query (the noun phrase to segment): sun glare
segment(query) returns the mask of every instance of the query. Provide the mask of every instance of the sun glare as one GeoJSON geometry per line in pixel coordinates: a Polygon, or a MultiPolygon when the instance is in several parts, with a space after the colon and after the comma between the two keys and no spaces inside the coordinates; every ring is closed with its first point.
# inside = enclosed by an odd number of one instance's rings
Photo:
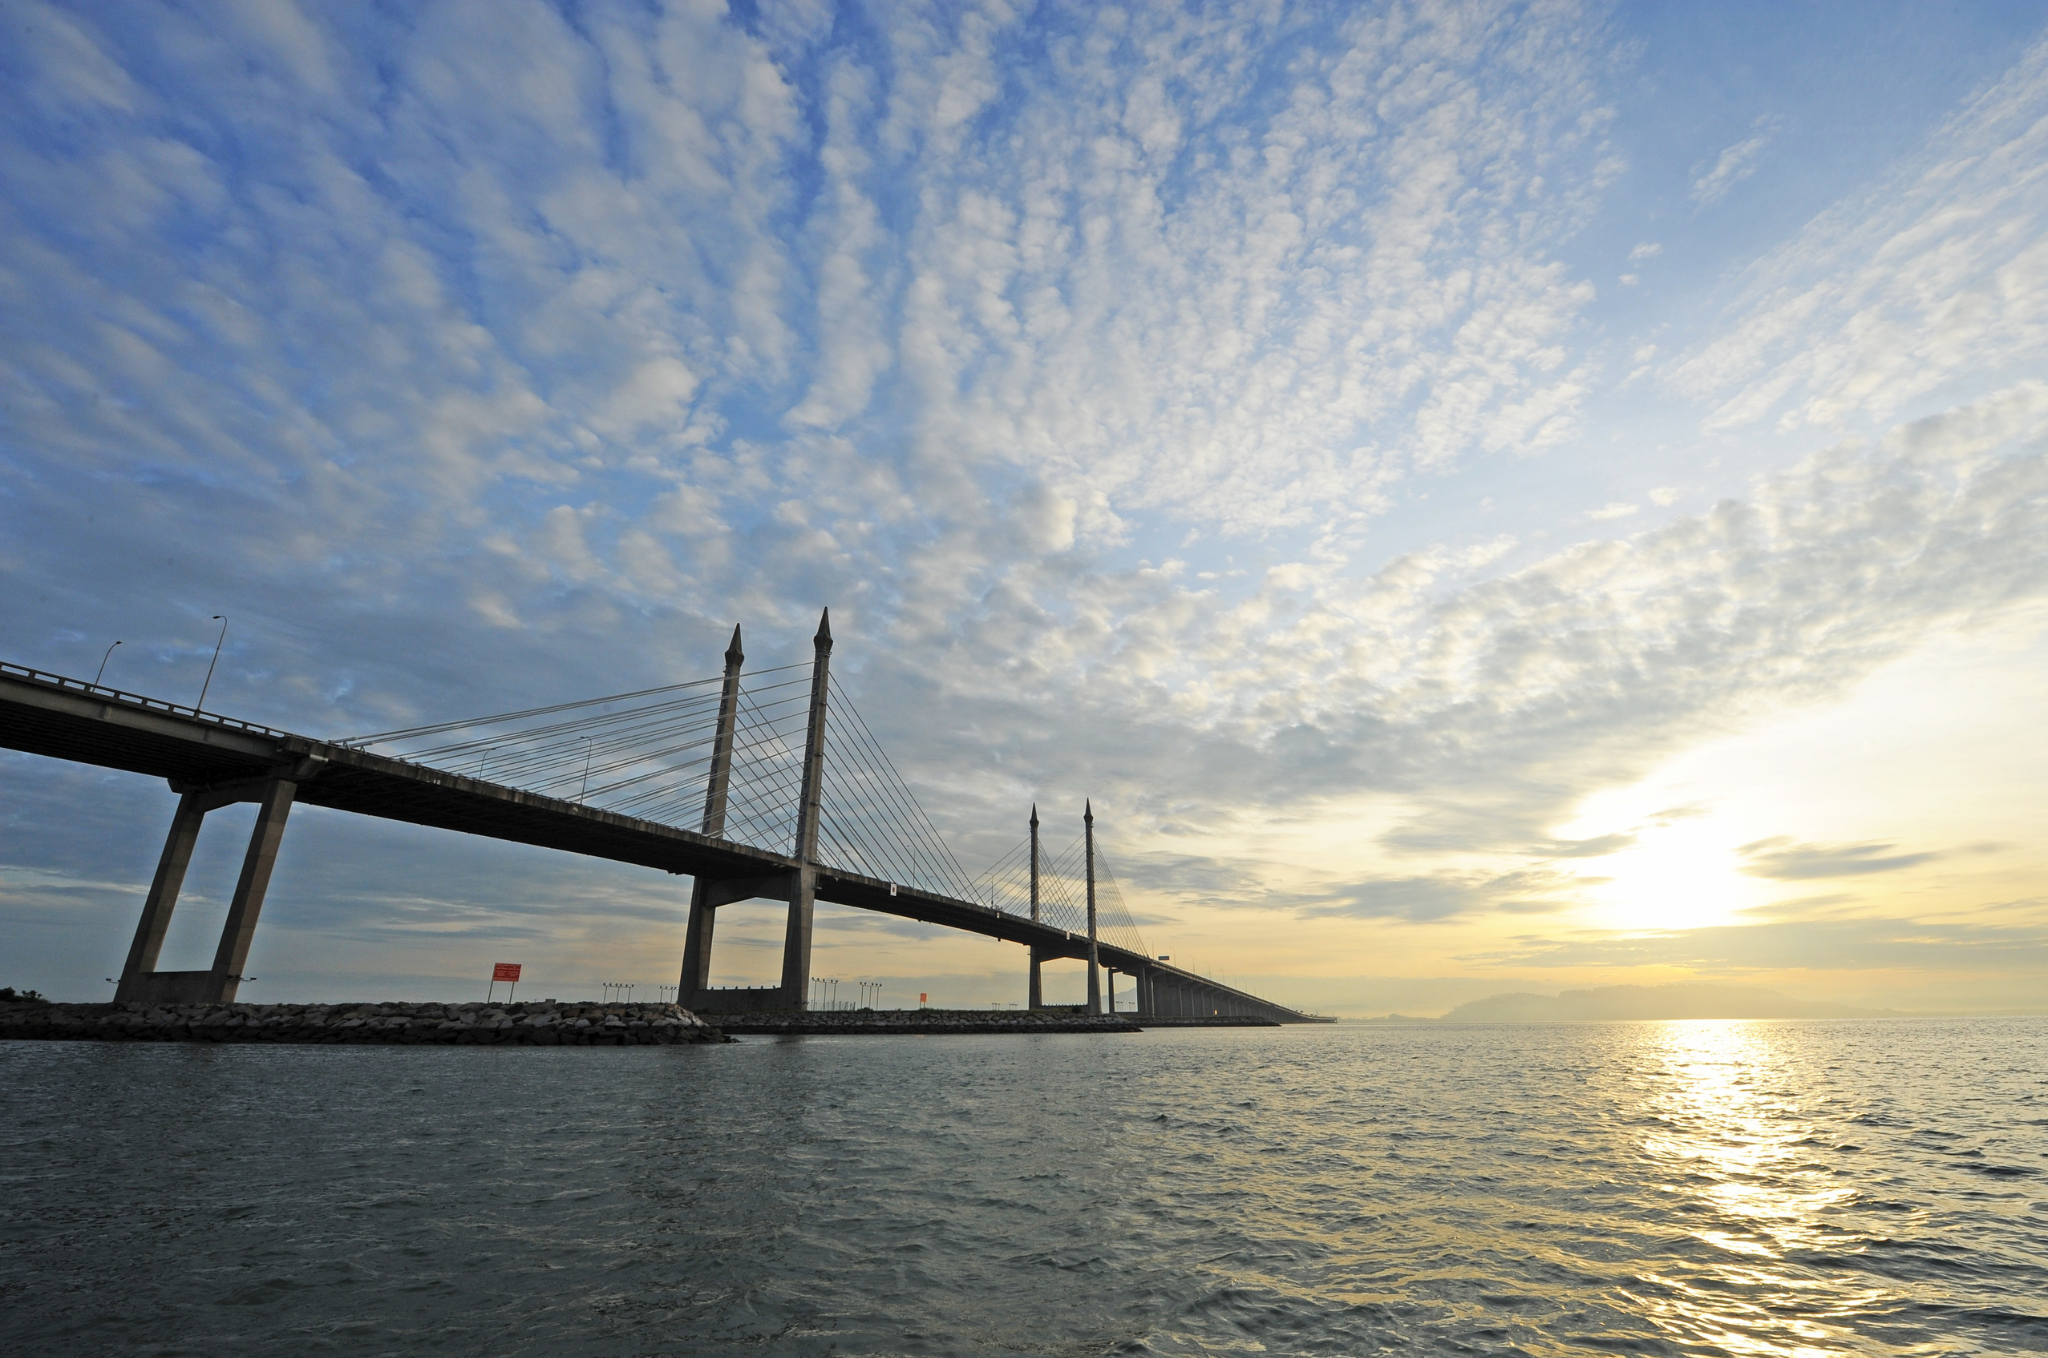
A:
{"type": "Polygon", "coordinates": [[[1588,877],[1608,879],[1589,888],[1597,920],[1607,927],[1628,930],[1681,930],[1733,923],[1739,912],[1764,900],[1764,884],[1739,872],[1739,857],[1725,830],[1704,819],[1660,827],[1646,832],[1633,847],[1600,859],[1587,861],[1582,869],[1588,877]]]}

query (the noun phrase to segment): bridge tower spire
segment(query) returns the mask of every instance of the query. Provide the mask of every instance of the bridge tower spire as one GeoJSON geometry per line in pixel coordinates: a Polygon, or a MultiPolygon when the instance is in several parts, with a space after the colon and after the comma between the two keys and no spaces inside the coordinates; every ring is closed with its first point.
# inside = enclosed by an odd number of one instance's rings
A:
{"type": "MultiPolygon", "coordinates": [[[[1030,918],[1035,923],[1040,921],[1040,822],[1035,802],[1032,806],[1029,824],[1029,900],[1030,918]]],[[[1043,1008],[1042,957],[1035,945],[1031,951],[1029,969],[1028,1008],[1035,1011],[1043,1008]]]]}
{"type": "Polygon", "coordinates": [[[1096,875],[1092,799],[1084,804],[1084,832],[1086,843],[1086,896],[1088,943],[1087,966],[1087,1009],[1090,1014],[1099,1014],[1103,1012],[1099,970],[1096,875]]]}
{"type": "Polygon", "coordinates": [[[717,728],[715,735],[701,833],[714,838],[723,837],[736,722],[739,678],[744,659],[740,625],[736,624],[726,652],[717,728]]]}
{"type": "MultiPolygon", "coordinates": [[[[739,696],[739,679],[744,660],[740,625],[736,624],[724,657],[725,665],[701,833],[710,838],[723,838],[739,696]]],[[[708,985],[716,906],[711,896],[711,885],[699,874],[693,882],[678,1003],[693,1009],[702,1005],[708,985]]]]}
{"type": "Polygon", "coordinates": [[[800,1011],[808,1007],[816,874],[816,847],[822,812],[823,763],[829,690],[829,663],[833,644],[826,607],[814,638],[814,660],[797,827],[791,853],[797,865],[791,877],[784,951],[782,985],[784,1007],[800,1011]]]}

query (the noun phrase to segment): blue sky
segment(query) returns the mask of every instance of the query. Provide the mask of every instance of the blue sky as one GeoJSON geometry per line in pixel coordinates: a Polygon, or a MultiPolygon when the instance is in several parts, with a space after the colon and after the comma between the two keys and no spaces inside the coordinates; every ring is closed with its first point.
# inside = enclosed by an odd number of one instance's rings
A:
{"type": "MultiPolygon", "coordinates": [[[[209,707],[322,736],[506,709],[711,673],[735,620],[755,657],[795,657],[828,603],[854,694],[971,871],[1010,847],[1032,798],[1070,821],[1092,795],[1150,935],[1243,981],[1337,1012],[1433,1009],[1498,989],[1707,976],[1922,1007],[2024,1004],[2043,980],[2047,846],[2013,811],[2042,789],[1997,733],[2031,729],[2042,648],[2048,63],[2039,10],[2022,4],[947,6],[450,4],[327,9],[253,3],[126,9],[10,3],[0,23],[0,550],[7,659],[88,677],[115,638],[110,682],[186,702],[199,690],[220,612],[234,619],[209,707]]],[[[296,815],[255,957],[280,994],[439,993],[508,948],[565,984],[672,978],[681,944],[676,882],[309,811],[296,815]]],[[[19,982],[88,998],[120,958],[171,802],[146,780],[0,756],[0,923],[19,982]]],[[[821,931],[826,966],[964,1000],[1015,998],[1022,964],[994,945],[836,914],[821,931]]],[[[201,950],[234,850],[213,824],[175,950],[201,950]]],[[[733,932],[732,977],[770,970],[766,926],[733,932]]]]}

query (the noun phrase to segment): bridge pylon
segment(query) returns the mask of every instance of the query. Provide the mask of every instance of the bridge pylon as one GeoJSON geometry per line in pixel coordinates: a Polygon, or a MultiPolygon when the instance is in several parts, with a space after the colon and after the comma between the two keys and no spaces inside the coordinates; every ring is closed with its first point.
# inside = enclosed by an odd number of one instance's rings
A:
{"type": "MultiPolygon", "coordinates": [[[[1041,921],[1040,845],[1040,822],[1035,801],[1032,806],[1029,824],[1029,915],[1034,924],[1041,921]]],[[[1035,1011],[1044,1008],[1042,973],[1043,956],[1037,947],[1032,947],[1030,955],[1028,993],[1028,1009],[1035,1011]]]]}
{"type": "Polygon", "coordinates": [[[1086,870],[1086,917],[1088,941],[1087,962],[1087,1012],[1092,1015],[1104,1012],[1100,988],[1097,895],[1094,837],[1094,820],[1091,800],[1084,804],[1084,826],[1086,870]]]}
{"type": "MultiPolygon", "coordinates": [[[[817,843],[822,811],[825,736],[830,685],[829,664],[833,643],[826,608],[814,639],[814,656],[796,829],[791,854],[797,866],[785,875],[720,878],[698,875],[693,885],[678,1003],[694,1011],[713,1014],[806,1010],[809,1000],[817,867],[817,843]],[[788,902],[781,983],[771,987],[713,987],[708,984],[716,910],[721,906],[751,899],[782,900],[788,902]]],[[[739,677],[744,658],[738,625],[727,653],[702,833],[715,839],[723,836],[739,698],[739,677]]]]}

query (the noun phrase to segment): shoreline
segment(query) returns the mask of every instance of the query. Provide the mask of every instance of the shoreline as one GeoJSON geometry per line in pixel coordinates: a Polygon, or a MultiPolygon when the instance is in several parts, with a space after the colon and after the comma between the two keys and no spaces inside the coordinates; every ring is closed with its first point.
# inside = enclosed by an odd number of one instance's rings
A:
{"type": "Polygon", "coordinates": [[[479,1002],[173,1005],[54,1002],[39,999],[0,1001],[0,1040],[414,1045],[577,1046],[679,1045],[730,1042],[734,1036],[818,1036],[1137,1033],[1153,1028],[1281,1026],[1270,1020],[1246,1017],[1146,1017],[1125,1013],[1091,1015],[1069,1009],[1029,1011],[925,1009],[698,1015],[677,1005],[547,1001],[498,1004],[479,1002]]]}

